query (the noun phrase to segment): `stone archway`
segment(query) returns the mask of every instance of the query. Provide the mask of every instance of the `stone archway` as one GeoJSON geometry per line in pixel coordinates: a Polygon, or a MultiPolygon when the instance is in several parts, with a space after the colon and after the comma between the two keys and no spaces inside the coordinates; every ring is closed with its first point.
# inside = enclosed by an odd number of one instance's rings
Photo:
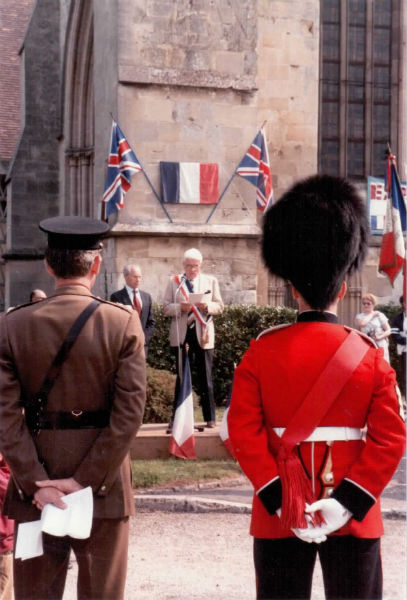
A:
{"type": "Polygon", "coordinates": [[[65,214],[95,217],[96,213],[93,188],[94,174],[94,94],[93,71],[93,3],[88,0],[72,0],[67,26],[64,63],[63,106],[65,150],[64,156],[65,188],[65,214]]]}

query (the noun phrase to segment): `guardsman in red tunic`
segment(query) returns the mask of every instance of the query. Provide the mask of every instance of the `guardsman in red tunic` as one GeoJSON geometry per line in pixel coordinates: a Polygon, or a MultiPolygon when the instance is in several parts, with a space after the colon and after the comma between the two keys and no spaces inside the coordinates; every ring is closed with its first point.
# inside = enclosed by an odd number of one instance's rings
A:
{"type": "Polygon", "coordinates": [[[345,180],[324,176],[314,176],[295,185],[264,215],[263,258],[270,272],[290,281],[299,307],[298,323],[268,330],[252,342],[235,373],[233,392],[228,418],[230,439],[237,459],[254,486],[251,533],[254,537],[254,556],[258,599],[295,599],[310,598],[314,564],[318,553],[322,567],[326,597],[330,599],[378,599],[382,597],[380,538],[383,533],[379,496],[395,471],[405,448],[405,424],[394,371],[383,358],[383,350],[360,333],[338,324],[337,305],[346,293],[345,278],[361,266],[367,249],[366,209],[356,190],[345,180]]]}

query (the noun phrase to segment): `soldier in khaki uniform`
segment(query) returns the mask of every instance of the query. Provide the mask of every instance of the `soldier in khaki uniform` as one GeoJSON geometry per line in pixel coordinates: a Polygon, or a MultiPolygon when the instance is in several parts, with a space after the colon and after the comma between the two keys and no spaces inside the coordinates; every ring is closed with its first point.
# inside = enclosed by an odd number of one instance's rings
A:
{"type": "Polygon", "coordinates": [[[55,293],[41,302],[19,307],[2,316],[0,330],[0,447],[11,469],[12,479],[8,488],[4,512],[18,523],[37,520],[44,505],[50,502],[63,509],[63,495],[91,485],[94,498],[93,524],[90,537],[84,540],[43,534],[44,555],[26,560],[14,559],[15,599],[62,599],[71,547],[75,553],[79,567],[78,582],[78,599],[123,599],[126,574],[129,527],[128,517],[134,512],[129,455],[129,448],[142,420],[145,401],[145,370],[144,337],[137,311],[99,299],[97,308],[84,324],[52,385],[45,402],[39,404],[39,390],[69,330],[81,312],[95,300],[91,290],[101,264],[101,238],[109,228],[104,222],[80,217],[59,217],[42,221],[39,228],[48,233],[46,268],[55,279],[55,293]]]}

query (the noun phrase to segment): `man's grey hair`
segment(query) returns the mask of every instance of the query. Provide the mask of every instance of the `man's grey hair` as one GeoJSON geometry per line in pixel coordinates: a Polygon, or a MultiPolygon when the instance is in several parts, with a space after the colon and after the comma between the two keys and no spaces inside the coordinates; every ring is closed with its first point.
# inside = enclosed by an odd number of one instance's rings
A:
{"type": "Polygon", "coordinates": [[[101,256],[101,250],[87,250],[65,249],[46,248],[45,253],[45,258],[48,264],[52,269],[56,277],[64,279],[69,279],[77,277],[82,277],[88,274],[97,255],[101,256]]]}
{"type": "Polygon", "coordinates": [[[183,260],[190,259],[197,260],[201,262],[203,261],[203,258],[201,253],[198,249],[194,248],[191,248],[185,251],[183,260]]]}
{"type": "Polygon", "coordinates": [[[133,269],[139,269],[141,273],[142,272],[140,266],[136,264],[128,264],[123,267],[123,274],[124,276],[128,276],[133,269]]]}

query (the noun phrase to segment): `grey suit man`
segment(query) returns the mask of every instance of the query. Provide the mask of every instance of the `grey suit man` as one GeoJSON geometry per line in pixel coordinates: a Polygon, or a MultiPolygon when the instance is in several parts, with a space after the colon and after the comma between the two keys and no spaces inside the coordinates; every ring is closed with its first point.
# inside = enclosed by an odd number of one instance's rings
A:
{"type": "Polygon", "coordinates": [[[142,272],[140,266],[130,264],[123,267],[123,274],[126,284],[122,289],[112,293],[110,297],[110,301],[126,305],[131,306],[138,312],[145,337],[145,353],[147,359],[148,351],[148,345],[153,334],[155,322],[151,295],[148,293],[139,289],[142,278],[142,272]]]}
{"type": "MultiPolygon", "coordinates": [[[[164,314],[172,319],[170,329],[170,344],[176,359],[178,373],[179,347],[183,350],[182,354],[184,361],[185,343],[189,345],[189,356],[191,364],[195,363],[197,375],[196,385],[197,391],[200,397],[204,420],[210,428],[215,426],[215,414],[212,375],[213,352],[215,336],[212,315],[220,314],[224,307],[216,277],[201,273],[202,255],[199,250],[192,248],[185,252],[183,264],[184,273],[170,277],[164,296],[163,309],[164,314]],[[193,305],[189,301],[189,293],[199,293],[203,294],[201,301],[193,305]]],[[[180,384],[179,377],[177,377],[174,398],[174,407],[177,398],[180,384]]]]}

